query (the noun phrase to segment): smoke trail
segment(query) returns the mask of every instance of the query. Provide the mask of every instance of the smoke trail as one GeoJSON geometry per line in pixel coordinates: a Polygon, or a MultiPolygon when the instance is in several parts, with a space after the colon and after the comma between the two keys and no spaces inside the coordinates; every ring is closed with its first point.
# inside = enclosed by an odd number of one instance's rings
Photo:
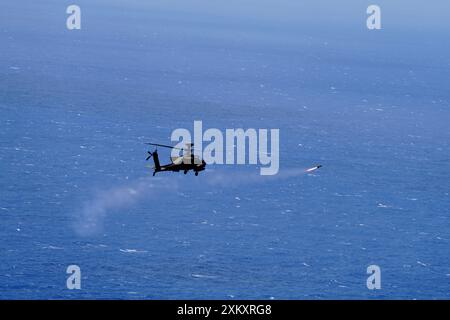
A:
{"type": "Polygon", "coordinates": [[[290,178],[302,176],[308,173],[304,169],[286,169],[280,171],[277,175],[267,176],[263,176],[256,173],[246,172],[235,172],[231,173],[219,172],[215,172],[208,177],[207,183],[213,186],[234,187],[243,185],[267,183],[275,181],[288,179],[290,178]]]}
{"type": "MultiPolygon", "coordinates": [[[[205,173],[203,179],[188,177],[178,177],[171,180],[170,186],[161,178],[148,177],[135,180],[126,185],[121,186],[98,192],[92,199],[84,204],[75,224],[75,230],[79,236],[87,236],[96,234],[101,230],[105,219],[108,214],[115,211],[128,208],[135,204],[143,198],[155,197],[161,192],[169,191],[174,192],[182,181],[189,184],[189,190],[194,186],[196,190],[201,190],[201,186],[212,187],[234,187],[252,184],[258,184],[298,177],[307,174],[306,169],[286,169],[273,176],[262,176],[255,172],[239,172],[209,171],[205,173]],[[187,183],[186,178],[190,180],[187,183]]],[[[167,180],[170,176],[164,178],[167,180]]]]}
{"type": "Polygon", "coordinates": [[[101,230],[105,218],[108,213],[117,210],[126,208],[131,206],[140,200],[144,196],[155,196],[158,192],[158,190],[164,189],[164,186],[156,185],[154,181],[152,182],[150,178],[142,178],[132,182],[127,185],[116,187],[98,192],[92,199],[84,204],[75,224],[75,231],[82,236],[87,236],[95,234],[101,230]]]}

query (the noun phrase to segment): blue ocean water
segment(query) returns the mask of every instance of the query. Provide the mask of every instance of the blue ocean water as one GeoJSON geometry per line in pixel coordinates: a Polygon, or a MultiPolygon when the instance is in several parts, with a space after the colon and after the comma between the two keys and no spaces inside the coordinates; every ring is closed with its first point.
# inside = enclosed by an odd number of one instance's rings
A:
{"type": "MultiPolygon", "coordinates": [[[[365,25],[367,3],[347,0],[345,7],[326,1],[228,1],[223,3],[204,1],[76,1],[82,10],[82,30],[66,30],[66,5],[57,0],[33,1],[1,2],[0,8],[0,298],[5,299],[174,299],[181,298],[204,299],[450,299],[450,170],[450,98],[448,82],[450,75],[449,21],[444,17],[450,6],[439,0],[432,8],[411,0],[401,4],[379,1],[383,14],[383,30],[368,31],[365,25]],[[285,175],[272,179],[261,178],[256,166],[210,166],[199,176],[163,173],[151,178],[144,141],[169,144],[173,128],[192,129],[194,120],[202,120],[204,128],[280,128],[280,173],[320,164],[324,167],[312,174],[285,175]],[[74,263],[82,268],[82,290],[66,289],[66,268],[74,263]],[[374,264],[382,268],[382,290],[367,290],[367,267],[374,264]]],[[[161,150],[161,158],[167,162],[170,155],[161,150]]]]}

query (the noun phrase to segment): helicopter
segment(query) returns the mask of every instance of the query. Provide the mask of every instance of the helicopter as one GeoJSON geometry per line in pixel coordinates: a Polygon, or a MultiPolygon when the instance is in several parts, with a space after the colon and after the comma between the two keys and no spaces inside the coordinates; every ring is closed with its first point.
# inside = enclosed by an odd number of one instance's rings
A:
{"type": "Polygon", "coordinates": [[[183,171],[186,175],[189,170],[193,170],[196,176],[198,176],[199,172],[205,170],[206,162],[196,155],[194,155],[194,143],[187,143],[185,149],[183,149],[167,145],[151,143],[146,143],[147,145],[156,146],[154,152],[148,151],[148,156],[145,161],[147,161],[153,158],[155,167],[154,165],[153,170],[154,168],[153,177],[158,172],[167,171],[178,172],[183,171]],[[161,147],[179,150],[185,151],[182,156],[175,157],[171,157],[171,163],[164,165],[160,165],[159,156],[158,157],[157,147],[161,147]]]}

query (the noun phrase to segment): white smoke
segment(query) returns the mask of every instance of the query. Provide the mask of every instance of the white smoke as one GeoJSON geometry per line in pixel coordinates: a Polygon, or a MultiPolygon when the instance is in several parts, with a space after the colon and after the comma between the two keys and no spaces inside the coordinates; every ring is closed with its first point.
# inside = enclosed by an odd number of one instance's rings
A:
{"type": "Polygon", "coordinates": [[[88,236],[98,233],[102,228],[106,215],[111,212],[130,207],[140,200],[144,196],[154,196],[161,189],[159,185],[157,189],[154,181],[151,181],[151,178],[142,178],[129,183],[129,184],[97,192],[94,196],[92,200],[84,203],[81,211],[75,224],[75,231],[82,236],[88,236]]]}
{"type": "Polygon", "coordinates": [[[96,234],[102,229],[106,216],[110,213],[133,206],[145,196],[146,199],[157,196],[159,192],[169,192],[173,193],[177,188],[179,182],[187,178],[191,189],[194,185],[196,190],[201,190],[201,186],[214,187],[235,187],[244,185],[265,183],[297,177],[307,174],[306,169],[286,169],[273,176],[262,176],[255,172],[240,172],[208,171],[204,173],[203,179],[182,176],[180,179],[171,179],[169,186],[164,178],[160,178],[148,177],[135,180],[125,185],[98,192],[94,195],[93,199],[85,203],[79,213],[78,218],[75,224],[75,231],[81,236],[88,236],[96,234]]]}
{"type": "Polygon", "coordinates": [[[235,172],[231,173],[221,172],[215,172],[208,177],[207,183],[213,186],[232,187],[240,186],[250,184],[255,184],[266,183],[279,180],[284,180],[289,178],[298,177],[307,174],[306,169],[284,169],[286,170],[281,170],[278,174],[270,176],[268,175],[259,175],[259,173],[253,172],[235,172]]]}

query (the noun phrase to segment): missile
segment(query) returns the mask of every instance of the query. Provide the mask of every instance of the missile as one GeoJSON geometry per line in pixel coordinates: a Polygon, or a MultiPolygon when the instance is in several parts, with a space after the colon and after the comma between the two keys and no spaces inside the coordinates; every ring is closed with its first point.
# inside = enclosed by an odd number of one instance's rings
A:
{"type": "Polygon", "coordinates": [[[314,171],[322,167],[322,165],[318,165],[318,166],[313,167],[306,170],[306,172],[308,172],[309,173],[314,171]]]}

